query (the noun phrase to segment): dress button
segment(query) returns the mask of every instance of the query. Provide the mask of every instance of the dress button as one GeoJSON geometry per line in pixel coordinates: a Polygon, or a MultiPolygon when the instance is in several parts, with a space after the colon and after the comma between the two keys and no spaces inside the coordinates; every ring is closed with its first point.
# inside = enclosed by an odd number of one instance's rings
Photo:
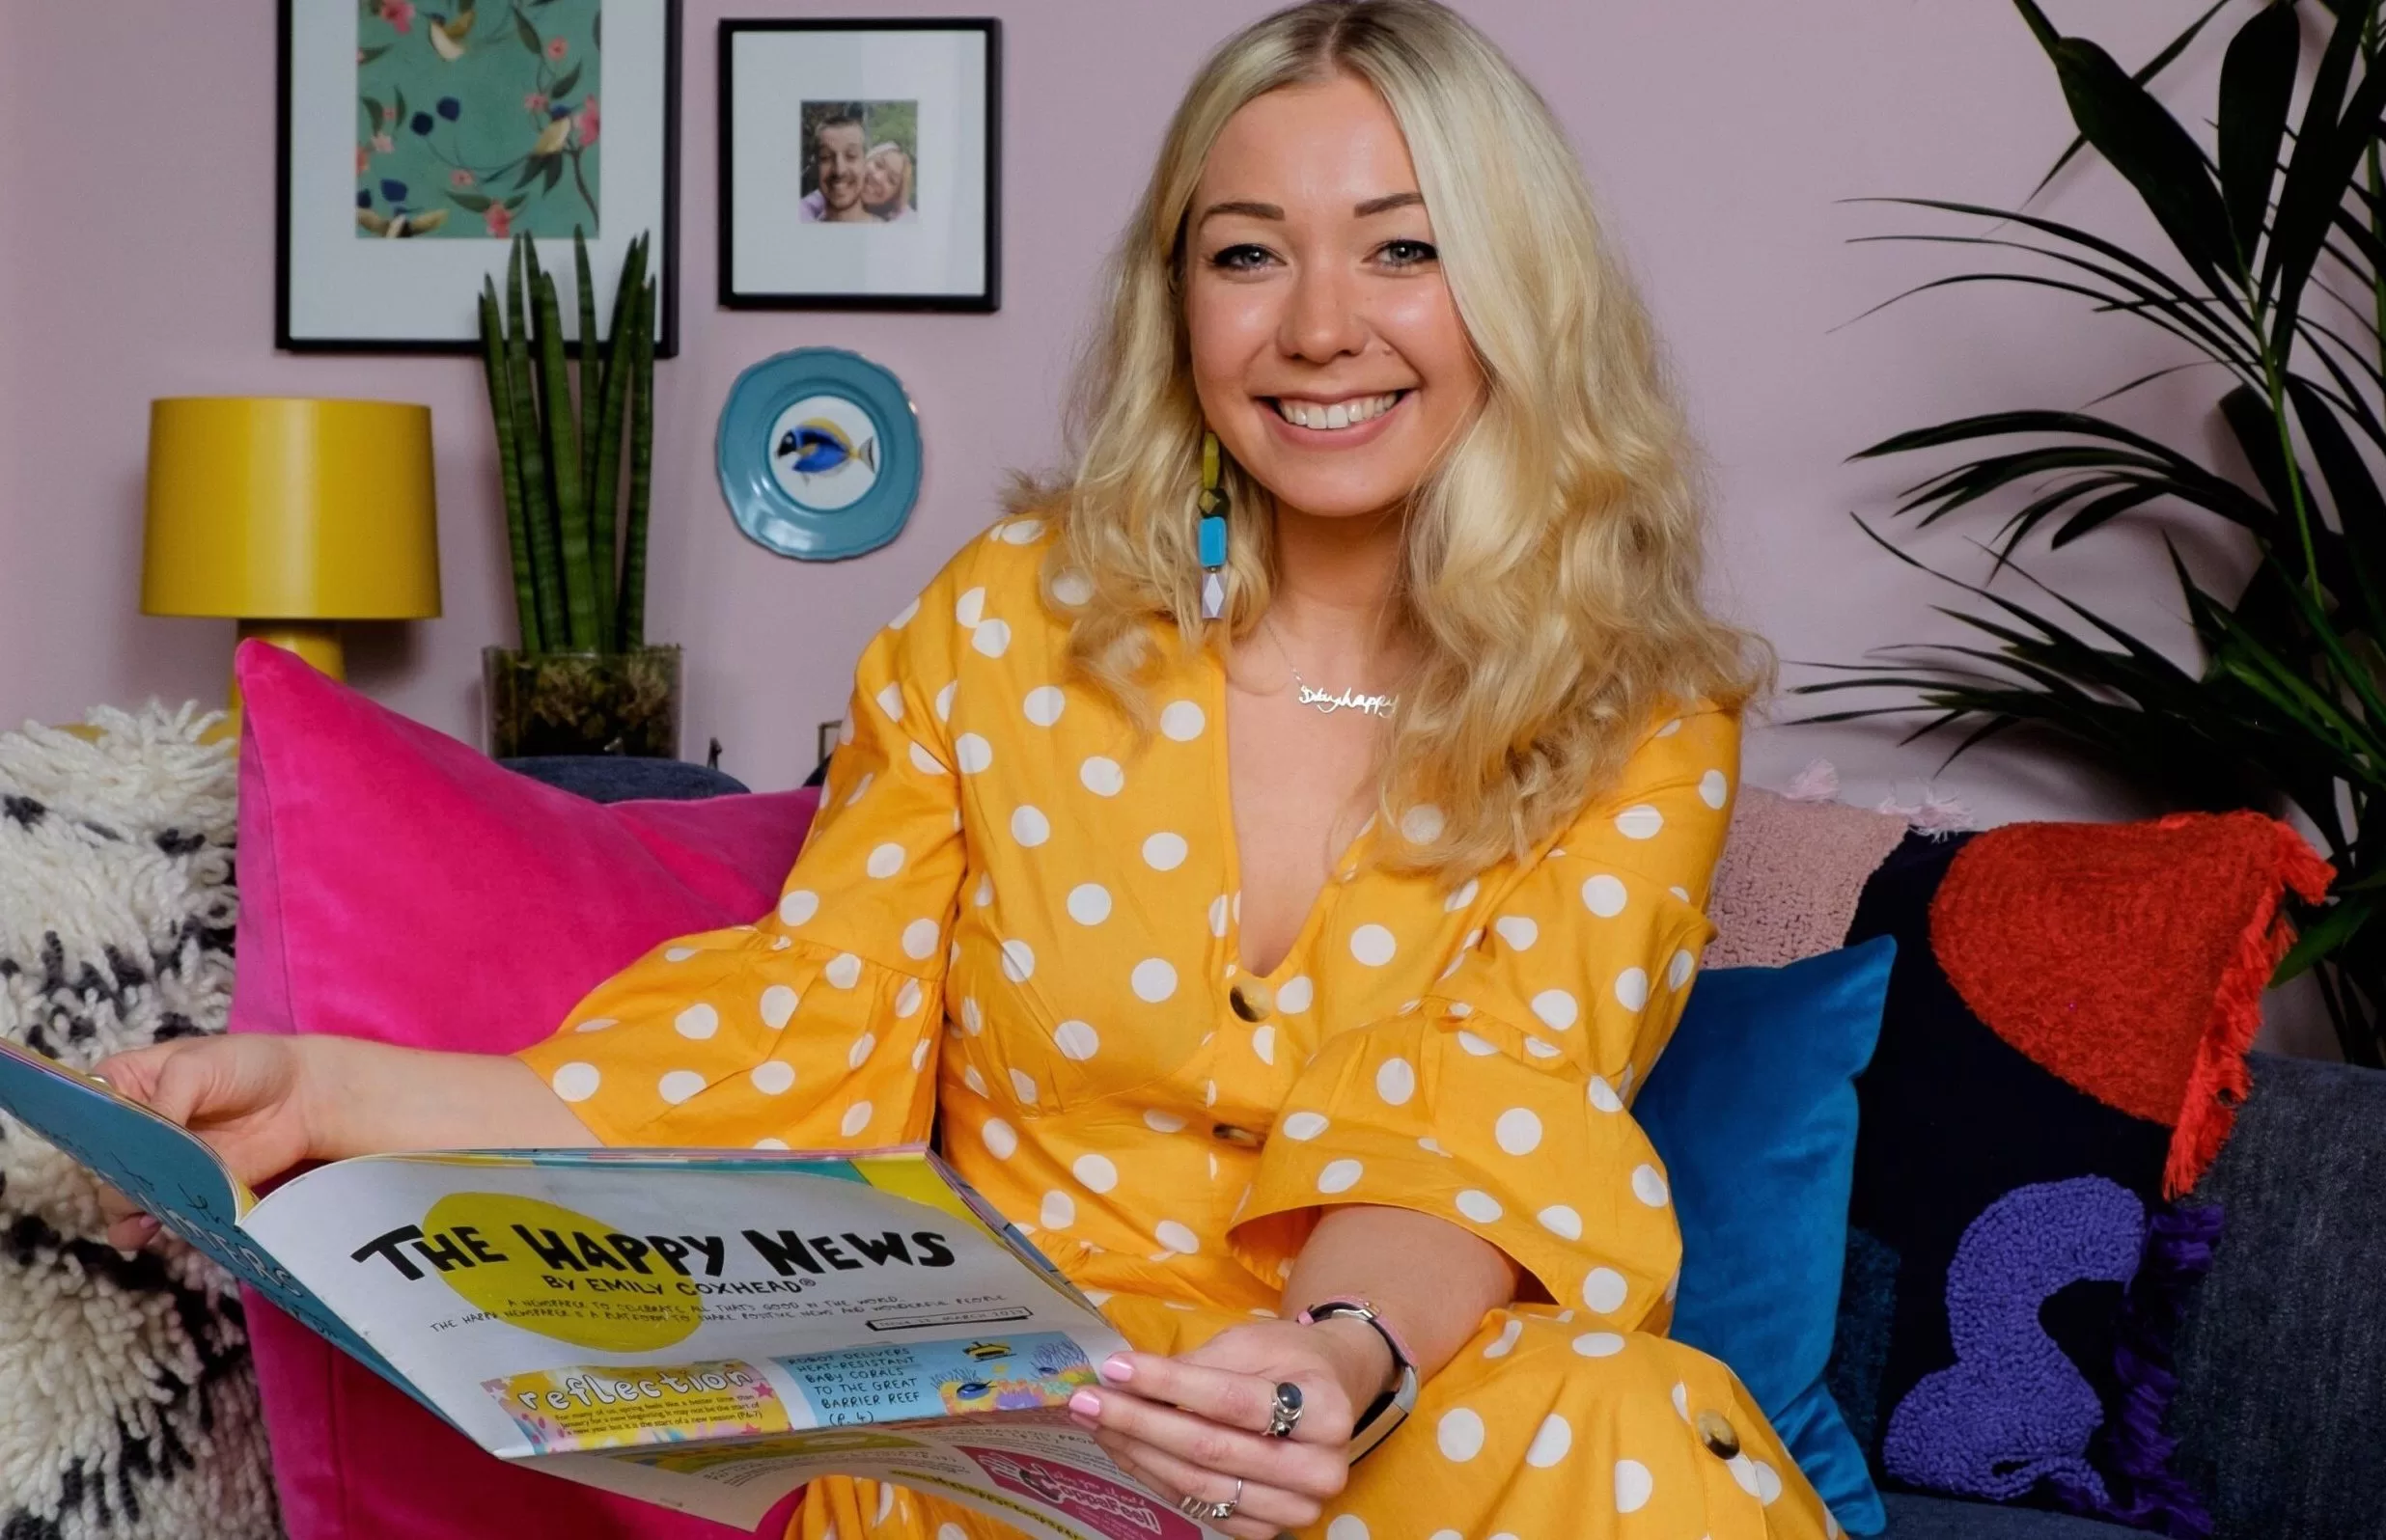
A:
{"type": "Polygon", "coordinates": [[[1213,1137],[1221,1141],[1243,1147],[1255,1147],[1261,1143],[1261,1137],[1249,1129],[1238,1126],[1219,1122],[1212,1128],[1213,1137]]]}
{"type": "Polygon", "coordinates": [[[1729,1461],[1741,1452],[1740,1442],[1731,1422],[1719,1413],[1711,1410],[1705,1410],[1699,1413],[1695,1420],[1696,1431],[1707,1450],[1718,1458],[1729,1461]]]}
{"type": "Polygon", "coordinates": [[[1256,1023],[1266,1020],[1272,1008],[1273,1002],[1271,993],[1265,984],[1255,979],[1247,979],[1235,983],[1230,989],[1230,1004],[1235,1014],[1243,1020],[1256,1023]]]}

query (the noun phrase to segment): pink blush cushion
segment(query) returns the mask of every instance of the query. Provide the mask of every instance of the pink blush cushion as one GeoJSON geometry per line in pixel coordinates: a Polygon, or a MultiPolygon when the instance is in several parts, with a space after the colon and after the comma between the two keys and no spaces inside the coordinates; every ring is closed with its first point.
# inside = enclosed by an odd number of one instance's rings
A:
{"type": "MultiPolygon", "coordinates": [[[[249,642],[235,662],[245,709],[239,771],[239,909],[232,1031],[331,1032],[423,1048],[506,1053],[545,1037],[586,991],[669,936],[750,921],[773,904],[818,805],[815,791],[599,806],[505,770],[467,746],[386,710],[273,646],[249,642]]],[[[253,1343],[287,1528],[293,1540],[356,1540],[398,1533],[428,1540],[512,1540],[551,1533],[580,1540],[726,1540],[733,1531],[494,1461],[376,1376],[250,1294],[253,1343]]]]}

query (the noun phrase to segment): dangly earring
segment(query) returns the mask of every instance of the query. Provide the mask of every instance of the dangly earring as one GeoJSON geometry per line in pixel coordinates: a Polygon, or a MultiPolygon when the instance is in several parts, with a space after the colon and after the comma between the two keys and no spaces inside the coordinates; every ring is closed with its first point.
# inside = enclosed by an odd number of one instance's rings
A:
{"type": "Polygon", "coordinates": [[[1198,528],[1198,552],[1204,575],[1201,590],[1201,618],[1208,621],[1223,618],[1226,606],[1227,519],[1231,499],[1220,483],[1220,447],[1214,432],[1205,430],[1202,451],[1202,488],[1195,504],[1200,516],[1198,528]]]}

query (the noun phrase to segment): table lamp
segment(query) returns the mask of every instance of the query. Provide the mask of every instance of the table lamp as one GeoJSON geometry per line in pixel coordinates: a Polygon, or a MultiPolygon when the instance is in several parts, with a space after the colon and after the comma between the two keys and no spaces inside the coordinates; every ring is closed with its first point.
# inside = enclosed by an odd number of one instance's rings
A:
{"type": "MultiPolygon", "coordinates": [[[[428,406],[382,401],[252,398],[160,399],[152,402],[142,609],[146,615],[234,619],[240,638],[257,637],[293,651],[335,679],[345,674],[339,621],[436,618],[441,612],[430,413],[428,406]]],[[[227,732],[237,733],[240,705],[236,679],[230,689],[227,732]]]]}

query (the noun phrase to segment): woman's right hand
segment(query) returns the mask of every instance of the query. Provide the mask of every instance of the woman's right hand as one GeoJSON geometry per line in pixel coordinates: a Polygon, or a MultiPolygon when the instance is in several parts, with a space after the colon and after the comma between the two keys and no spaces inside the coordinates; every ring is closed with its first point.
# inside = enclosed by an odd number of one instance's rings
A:
{"type": "MultiPolygon", "coordinates": [[[[183,1038],[113,1056],[94,1068],[112,1089],[204,1138],[238,1180],[254,1186],[311,1157],[312,1143],[305,1106],[308,1039],[243,1034],[183,1038]]],[[[110,1244],[129,1251],[155,1237],[158,1224],[111,1189],[101,1194],[110,1244]]]]}

